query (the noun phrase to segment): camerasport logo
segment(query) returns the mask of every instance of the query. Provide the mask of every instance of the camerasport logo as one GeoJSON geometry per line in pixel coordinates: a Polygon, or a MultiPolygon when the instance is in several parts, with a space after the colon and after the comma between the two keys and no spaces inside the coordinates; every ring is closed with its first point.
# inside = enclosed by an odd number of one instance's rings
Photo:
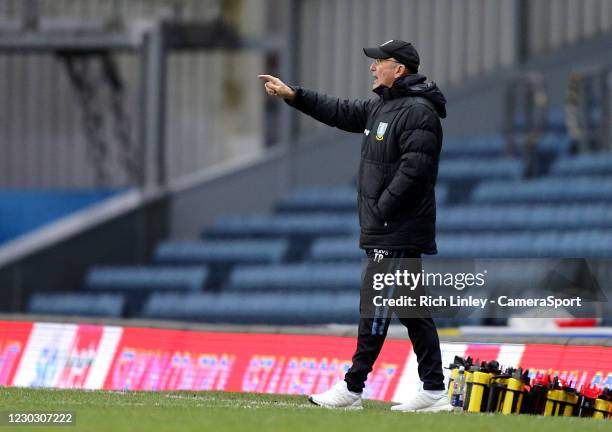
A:
{"type": "Polygon", "coordinates": [[[14,386],[35,387],[76,388],[96,389],[101,387],[109,369],[114,352],[121,335],[122,329],[118,327],[113,327],[89,325],[73,325],[42,323],[36,323],[33,328],[20,365],[13,382],[14,386]]]}

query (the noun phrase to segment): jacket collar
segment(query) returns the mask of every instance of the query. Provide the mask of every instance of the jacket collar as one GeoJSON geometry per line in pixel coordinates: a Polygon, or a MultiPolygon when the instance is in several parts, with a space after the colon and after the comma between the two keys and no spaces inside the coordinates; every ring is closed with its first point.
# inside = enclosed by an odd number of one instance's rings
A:
{"type": "Polygon", "coordinates": [[[374,92],[383,98],[383,100],[390,100],[406,96],[411,93],[410,86],[423,83],[427,80],[424,75],[418,74],[410,74],[399,78],[393,83],[391,87],[388,87],[381,85],[372,90],[374,92]]]}

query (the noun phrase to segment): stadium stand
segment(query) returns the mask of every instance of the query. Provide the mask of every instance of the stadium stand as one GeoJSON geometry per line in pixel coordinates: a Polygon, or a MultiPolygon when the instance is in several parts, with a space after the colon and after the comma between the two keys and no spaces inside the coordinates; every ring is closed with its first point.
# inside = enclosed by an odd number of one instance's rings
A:
{"type": "Polygon", "coordinates": [[[253,293],[247,294],[240,292],[213,294],[190,294],[186,295],[157,293],[152,295],[143,308],[142,317],[146,318],[201,321],[216,323],[257,324],[321,324],[329,322],[329,317],[333,316],[336,323],[354,323],[358,320],[359,291],[353,291],[334,294],[323,292],[314,295],[310,293],[253,293]]]}
{"type": "Polygon", "coordinates": [[[266,291],[295,292],[302,291],[307,292],[328,291],[332,292],[344,290],[359,290],[361,267],[358,262],[356,265],[346,264],[323,264],[301,263],[270,266],[248,266],[235,268],[224,290],[229,291],[266,291]]]}
{"type": "MultiPolygon", "coordinates": [[[[228,214],[204,229],[197,240],[170,240],[159,243],[152,257],[152,266],[133,268],[92,268],[84,282],[85,294],[47,296],[35,295],[29,303],[29,312],[95,314],[108,312],[108,316],[117,316],[120,310],[128,317],[250,324],[318,324],[327,322],[352,323],[358,319],[359,288],[364,254],[358,247],[359,228],[356,212],[356,190],[354,185],[299,189],[275,205],[271,214],[228,214]],[[116,306],[98,305],[96,296],[112,295],[116,306]],[[64,306],[57,304],[61,298],[68,298],[64,306]]],[[[549,126],[535,152],[548,161],[537,177],[525,177],[524,147],[519,138],[519,153],[512,156],[501,134],[447,139],[444,146],[437,189],[439,254],[433,260],[453,258],[610,257],[612,252],[612,154],[572,154],[572,143],[564,128],[561,110],[550,113],[549,126]]],[[[479,324],[479,318],[441,319],[438,325],[479,324]]],[[[515,269],[509,269],[507,274],[517,273],[515,269]]]]}
{"type": "Polygon", "coordinates": [[[125,296],[125,311],[128,316],[133,316],[138,314],[145,300],[149,294],[156,291],[175,292],[195,292],[202,291],[205,287],[208,276],[208,268],[200,266],[187,266],[183,267],[101,267],[95,268],[87,274],[84,283],[84,289],[91,292],[110,293],[118,293],[125,296]]]}
{"type": "Polygon", "coordinates": [[[55,293],[51,294],[43,293],[37,293],[32,296],[29,301],[28,309],[29,313],[44,314],[72,315],[96,317],[107,317],[118,318],[122,316],[125,303],[125,297],[120,294],[104,294],[74,293],[71,292],[67,293],[55,293]]]}
{"type": "Polygon", "coordinates": [[[98,267],[89,272],[85,280],[85,288],[94,291],[112,291],[129,293],[129,292],[142,290],[149,291],[161,290],[170,291],[198,291],[202,290],[206,281],[208,270],[204,267],[182,267],[178,268],[172,267],[98,267]]]}
{"type": "Polygon", "coordinates": [[[584,177],[568,178],[549,177],[516,181],[512,182],[492,181],[483,182],[478,185],[472,194],[472,202],[481,204],[526,203],[580,203],[608,202],[612,201],[612,177],[584,177]]]}
{"type": "Polygon", "coordinates": [[[586,153],[573,156],[567,156],[557,159],[550,169],[550,174],[554,176],[594,176],[599,175],[606,176],[612,174],[612,154],[590,153],[586,153]]]}

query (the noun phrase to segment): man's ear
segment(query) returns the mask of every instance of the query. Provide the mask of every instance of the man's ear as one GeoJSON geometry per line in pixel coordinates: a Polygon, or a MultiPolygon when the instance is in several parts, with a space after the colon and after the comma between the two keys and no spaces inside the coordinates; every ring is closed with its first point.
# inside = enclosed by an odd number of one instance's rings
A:
{"type": "Polygon", "coordinates": [[[406,66],[402,64],[399,64],[397,65],[398,69],[396,71],[396,77],[400,77],[404,75],[408,72],[406,66]]]}

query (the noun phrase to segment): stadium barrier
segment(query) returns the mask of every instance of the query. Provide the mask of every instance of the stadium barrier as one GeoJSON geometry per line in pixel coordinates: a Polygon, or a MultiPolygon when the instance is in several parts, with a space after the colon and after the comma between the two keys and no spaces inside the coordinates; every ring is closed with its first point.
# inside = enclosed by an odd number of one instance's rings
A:
{"type": "MultiPolygon", "coordinates": [[[[227,333],[79,324],[66,324],[20,321],[0,321],[0,386],[96,389],[127,391],[206,390],[287,394],[307,394],[325,390],[342,377],[350,364],[356,341],[351,337],[249,333],[227,333]]],[[[531,374],[552,374],[577,384],[612,388],[612,347],[544,344],[512,344],[442,343],[443,364],[448,365],[458,356],[480,359],[495,359],[500,365],[527,368],[531,374]]],[[[416,356],[412,352],[410,341],[390,338],[385,345],[366,386],[364,397],[387,401],[405,401],[419,390],[416,356]]]]}

